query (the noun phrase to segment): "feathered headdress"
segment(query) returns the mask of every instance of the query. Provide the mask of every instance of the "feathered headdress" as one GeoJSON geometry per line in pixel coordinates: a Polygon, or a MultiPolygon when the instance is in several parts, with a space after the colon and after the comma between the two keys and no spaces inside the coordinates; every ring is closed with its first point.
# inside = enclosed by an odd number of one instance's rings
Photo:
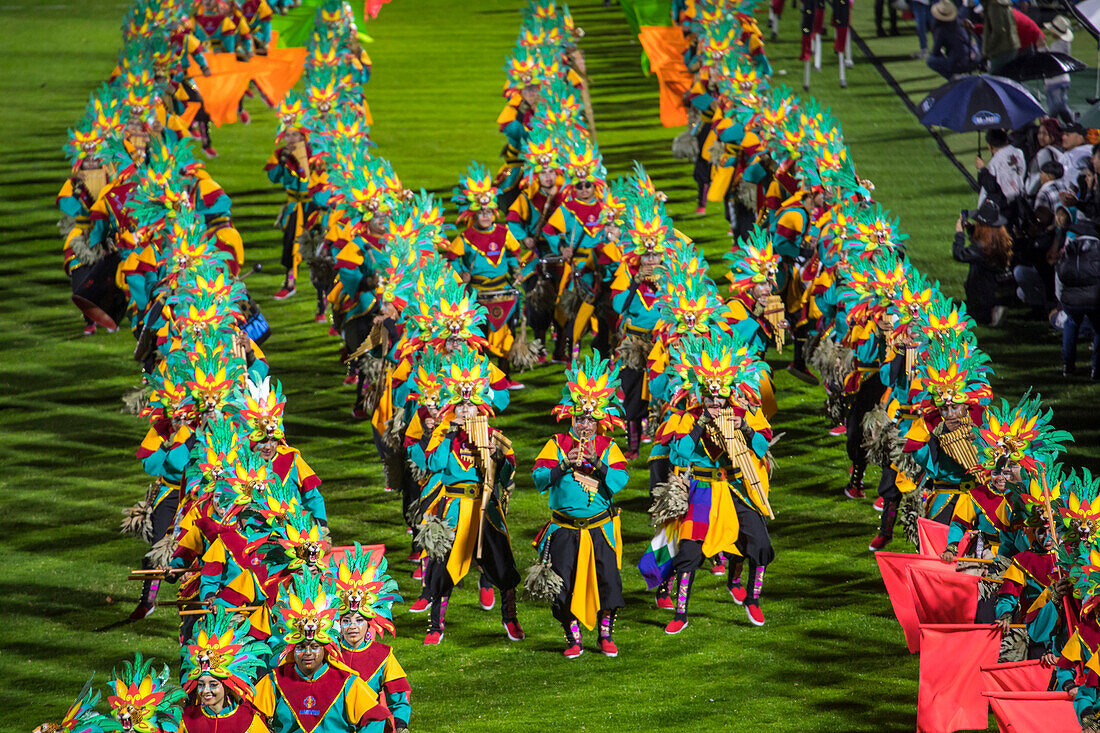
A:
{"type": "Polygon", "coordinates": [[[674,369],[683,382],[683,387],[671,402],[690,397],[698,404],[707,398],[722,398],[742,406],[760,404],[760,386],[767,374],[766,365],[748,353],[746,345],[733,333],[719,332],[708,337],[689,336],[681,340],[675,354],[674,369]]]}
{"type": "Polygon", "coordinates": [[[453,190],[452,201],[459,209],[459,219],[460,224],[471,219],[481,210],[491,210],[495,213],[497,209],[497,200],[498,190],[493,184],[493,177],[487,168],[476,162],[471,162],[467,172],[460,180],[453,190]]]}
{"type": "Polygon", "coordinates": [[[106,726],[110,726],[114,721],[108,717],[98,714],[95,709],[100,699],[100,693],[92,689],[93,678],[89,678],[76,699],[67,710],[60,723],[47,722],[36,727],[32,733],[104,733],[106,726]]]}
{"type": "Polygon", "coordinates": [[[485,414],[491,414],[491,364],[487,356],[463,344],[458,350],[444,357],[443,368],[441,380],[443,384],[443,404],[454,405],[469,401],[485,414]]]}
{"type": "Polygon", "coordinates": [[[196,625],[194,633],[181,649],[182,660],[180,673],[183,689],[189,693],[195,689],[201,677],[206,674],[214,677],[243,700],[251,701],[255,691],[255,682],[267,669],[266,657],[272,652],[268,645],[252,637],[247,633],[250,627],[247,623],[241,624],[235,623],[234,617],[218,605],[196,625]]]}
{"type": "Polygon", "coordinates": [[[112,671],[113,682],[109,684],[107,702],[117,730],[139,733],[157,733],[176,730],[179,725],[181,712],[179,706],[185,698],[185,693],[169,683],[171,674],[166,664],[159,673],[153,671],[152,659],[144,660],[138,652],[133,662],[125,662],[121,672],[112,671]]]}
{"type": "Polygon", "coordinates": [[[1037,459],[1041,456],[1048,462],[1064,450],[1063,442],[1072,441],[1072,435],[1065,431],[1055,429],[1051,424],[1052,410],[1048,409],[1044,412],[1040,395],[1031,396],[1030,389],[1014,407],[1003,399],[999,407],[991,406],[984,411],[984,423],[978,429],[975,443],[980,463],[972,470],[978,475],[986,479],[1001,461],[1009,461],[1019,465],[1026,474],[1036,478],[1038,473],[1037,459]]]}
{"type": "Polygon", "coordinates": [[[771,235],[756,224],[748,236],[735,245],[731,252],[727,253],[723,258],[730,263],[730,268],[726,276],[730,283],[731,294],[745,292],[756,286],[771,283],[774,287],[777,283],[777,276],[781,257],[773,249],[771,235]]]}
{"type": "Polygon", "coordinates": [[[558,421],[574,417],[586,417],[595,420],[600,433],[607,435],[623,426],[620,392],[619,367],[604,359],[588,355],[581,361],[575,359],[565,373],[566,382],[561,401],[552,410],[558,421]]]}
{"type": "Polygon", "coordinates": [[[285,412],[286,400],[282,392],[280,382],[269,377],[265,377],[258,383],[249,378],[244,391],[237,398],[237,413],[248,428],[248,438],[253,441],[262,441],[270,439],[280,440],[284,437],[283,424],[283,416],[285,412]]]}
{"type": "Polygon", "coordinates": [[[988,379],[990,372],[988,355],[970,345],[964,338],[948,332],[930,343],[925,355],[916,364],[913,393],[910,398],[912,403],[919,406],[926,417],[938,413],[940,408],[947,405],[986,405],[991,397],[991,389],[988,379]]]}
{"type": "Polygon", "coordinates": [[[294,576],[291,583],[281,589],[272,611],[276,633],[285,647],[279,650],[279,664],[288,658],[294,645],[304,642],[316,641],[326,647],[329,654],[338,656],[334,628],[339,612],[339,598],[331,590],[322,573],[305,568],[299,574],[294,576]]]}
{"type": "Polygon", "coordinates": [[[371,563],[371,555],[363,550],[357,541],[352,549],[338,562],[334,560],[329,565],[329,575],[339,601],[339,615],[357,612],[364,617],[374,633],[372,638],[382,638],[385,632],[395,636],[396,629],[392,619],[392,604],[402,600],[398,592],[398,583],[387,574],[387,560],[383,554],[377,564],[371,563]]]}

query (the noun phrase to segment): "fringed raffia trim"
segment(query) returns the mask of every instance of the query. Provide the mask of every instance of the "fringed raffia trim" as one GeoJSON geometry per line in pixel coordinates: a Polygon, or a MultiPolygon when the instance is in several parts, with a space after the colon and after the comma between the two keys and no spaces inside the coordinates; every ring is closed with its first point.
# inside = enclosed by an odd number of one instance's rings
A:
{"type": "Polygon", "coordinates": [[[169,531],[166,535],[156,542],[145,556],[149,560],[152,567],[157,568],[164,568],[168,567],[178,547],[173,531],[169,531]]]}
{"type": "Polygon", "coordinates": [[[424,549],[430,557],[438,561],[445,561],[455,539],[455,531],[437,516],[432,515],[424,518],[423,522],[416,529],[416,540],[418,545],[424,549]]]}
{"type": "Polygon", "coordinates": [[[686,474],[678,474],[672,473],[667,481],[656,484],[653,489],[653,502],[649,510],[652,526],[660,526],[670,521],[678,519],[687,512],[689,505],[688,498],[689,480],[686,474]]]}
{"type": "Polygon", "coordinates": [[[897,432],[895,423],[890,417],[885,406],[879,403],[864,416],[862,423],[863,438],[862,443],[867,452],[868,462],[873,465],[885,466],[889,464],[891,457],[891,447],[893,443],[893,434],[897,432]]]}
{"type": "Polygon", "coordinates": [[[627,368],[638,370],[645,369],[649,353],[652,347],[648,340],[634,335],[627,335],[619,344],[615,351],[615,357],[619,364],[627,368]]]}
{"type": "Polygon", "coordinates": [[[906,538],[913,547],[919,547],[918,519],[924,516],[925,509],[920,490],[915,490],[904,494],[898,510],[898,515],[905,533],[906,538]]]}
{"type": "Polygon", "coordinates": [[[549,563],[540,560],[527,568],[524,583],[524,590],[529,597],[546,602],[551,602],[556,599],[563,586],[563,578],[555,572],[549,563]]]}
{"type": "Polygon", "coordinates": [[[693,160],[699,156],[700,152],[700,146],[697,137],[692,134],[690,130],[685,130],[675,137],[672,142],[671,149],[673,157],[680,160],[693,160]]]}

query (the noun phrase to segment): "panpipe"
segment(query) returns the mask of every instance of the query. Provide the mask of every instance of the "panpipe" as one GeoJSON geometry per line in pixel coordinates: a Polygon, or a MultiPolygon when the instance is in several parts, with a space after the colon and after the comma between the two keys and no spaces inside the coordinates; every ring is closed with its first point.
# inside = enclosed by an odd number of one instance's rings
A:
{"type": "Polygon", "coordinates": [[[977,448],[974,443],[972,424],[968,421],[964,425],[939,436],[940,445],[949,456],[964,469],[968,471],[978,464],[977,448]]]}
{"type": "Polygon", "coordinates": [[[102,167],[98,168],[84,169],[79,170],[78,175],[87,191],[93,200],[98,199],[100,193],[107,183],[107,170],[102,167]]]}
{"type": "MultiPolygon", "coordinates": [[[[600,482],[596,477],[575,470],[573,474],[574,479],[582,488],[588,496],[590,500],[595,497],[598,492],[600,482]]],[[[587,452],[591,445],[591,439],[585,439],[581,446],[582,456],[587,452]]]]}
{"type": "Polygon", "coordinates": [[[488,502],[491,495],[494,481],[488,423],[486,415],[480,414],[465,419],[465,430],[477,450],[480,460],[482,471],[482,487],[480,503],[478,530],[478,540],[476,557],[481,559],[483,544],[483,527],[488,506],[488,502]]]}
{"type": "Polygon", "coordinates": [[[289,152],[296,160],[307,179],[310,173],[308,155],[306,151],[306,146],[304,141],[300,140],[291,147],[289,152]]]}
{"type": "Polygon", "coordinates": [[[745,486],[749,491],[754,493],[768,513],[770,518],[774,518],[767,496],[760,479],[752,453],[745,440],[744,434],[739,428],[734,427],[735,413],[732,408],[723,408],[714,423],[724,442],[726,451],[733,463],[741,472],[745,486]]]}
{"type": "Polygon", "coordinates": [[[915,346],[906,346],[904,358],[905,358],[905,372],[907,377],[911,379],[913,372],[915,368],[919,352],[918,348],[915,346]]]}
{"type": "Polygon", "coordinates": [[[785,331],[778,326],[785,319],[785,306],[782,299],[779,295],[773,294],[767,297],[764,304],[763,316],[772,329],[777,351],[782,351],[785,341],[785,331]]]}

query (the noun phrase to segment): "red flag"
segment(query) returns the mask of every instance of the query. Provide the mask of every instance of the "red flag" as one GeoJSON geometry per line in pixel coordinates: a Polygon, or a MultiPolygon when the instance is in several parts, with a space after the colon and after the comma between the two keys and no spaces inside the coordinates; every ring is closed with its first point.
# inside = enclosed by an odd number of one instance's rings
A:
{"type": "Polygon", "coordinates": [[[1047,690],[1052,676],[1052,668],[1041,664],[1041,660],[1027,660],[1018,662],[1002,663],[984,666],[981,670],[985,685],[984,690],[1014,692],[1038,692],[1047,690]]]}
{"type": "Polygon", "coordinates": [[[978,672],[981,666],[994,664],[998,658],[1001,636],[997,625],[953,624],[920,624],[920,644],[921,652],[917,712],[917,733],[952,733],[959,730],[986,730],[988,723],[988,703],[982,694],[983,678],[978,672]]]}
{"type": "Polygon", "coordinates": [[[949,526],[926,518],[918,518],[918,554],[937,557],[947,548],[949,526]]]}
{"type": "MultiPolygon", "coordinates": [[[[377,565],[383,557],[385,553],[385,544],[370,544],[368,545],[361,545],[362,550],[370,557],[369,563],[373,565],[377,565]]],[[[332,546],[326,556],[326,561],[331,561],[342,562],[345,558],[347,554],[354,551],[354,546],[332,546]]]]}
{"type": "Polygon", "coordinates": [[[912,565],[920,567],[940,567],[945,565],[940,561],[909,553],[877,552],[875,556],[895,614],[904,633],[907,647],[911,653],[919,652],[919,628],[906,568],[912,565]]]}
{"type": "Polygon", "coordinates": [[[1039,730],[1045,733],[1079,733],[1081,726],[1074,710],[1071,696],[1065,692],[1020,692],[1020,691],[983,692],[988,698],[1001,733],[1032,733],[1039,730]]]}
{"type": "Polygon", "coordinates": [[[918,621],[923,624],[973,623],[977,611],[979,577],[955,572],[953,565],[940,562],[937,567],[910,566],[907,570],[913,595],[914,608],[918,621]]]}
{"type": "Polygon", "coordinates": [[[642,26],[638,37],[650,62],[650,67],[656,75],[659,83],[660,105],[660,119],[663,126],[668,127],[684,126],[688,123],[687,111],[682,96],[690,89],[693,77],[686,67],[683,56],[688,44],[679,26],[642,26]]]}

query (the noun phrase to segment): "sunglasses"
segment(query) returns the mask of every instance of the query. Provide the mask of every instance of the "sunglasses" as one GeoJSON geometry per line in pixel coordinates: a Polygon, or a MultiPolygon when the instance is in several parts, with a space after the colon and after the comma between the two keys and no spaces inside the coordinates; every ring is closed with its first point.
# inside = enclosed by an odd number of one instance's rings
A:
{"type": "Polygon", "coordinates": [[[588,182],[582,182],[575,184],[575,188],[579,190],[583,190],[587,189],[594,188],[594,183],[588,182]]]}

